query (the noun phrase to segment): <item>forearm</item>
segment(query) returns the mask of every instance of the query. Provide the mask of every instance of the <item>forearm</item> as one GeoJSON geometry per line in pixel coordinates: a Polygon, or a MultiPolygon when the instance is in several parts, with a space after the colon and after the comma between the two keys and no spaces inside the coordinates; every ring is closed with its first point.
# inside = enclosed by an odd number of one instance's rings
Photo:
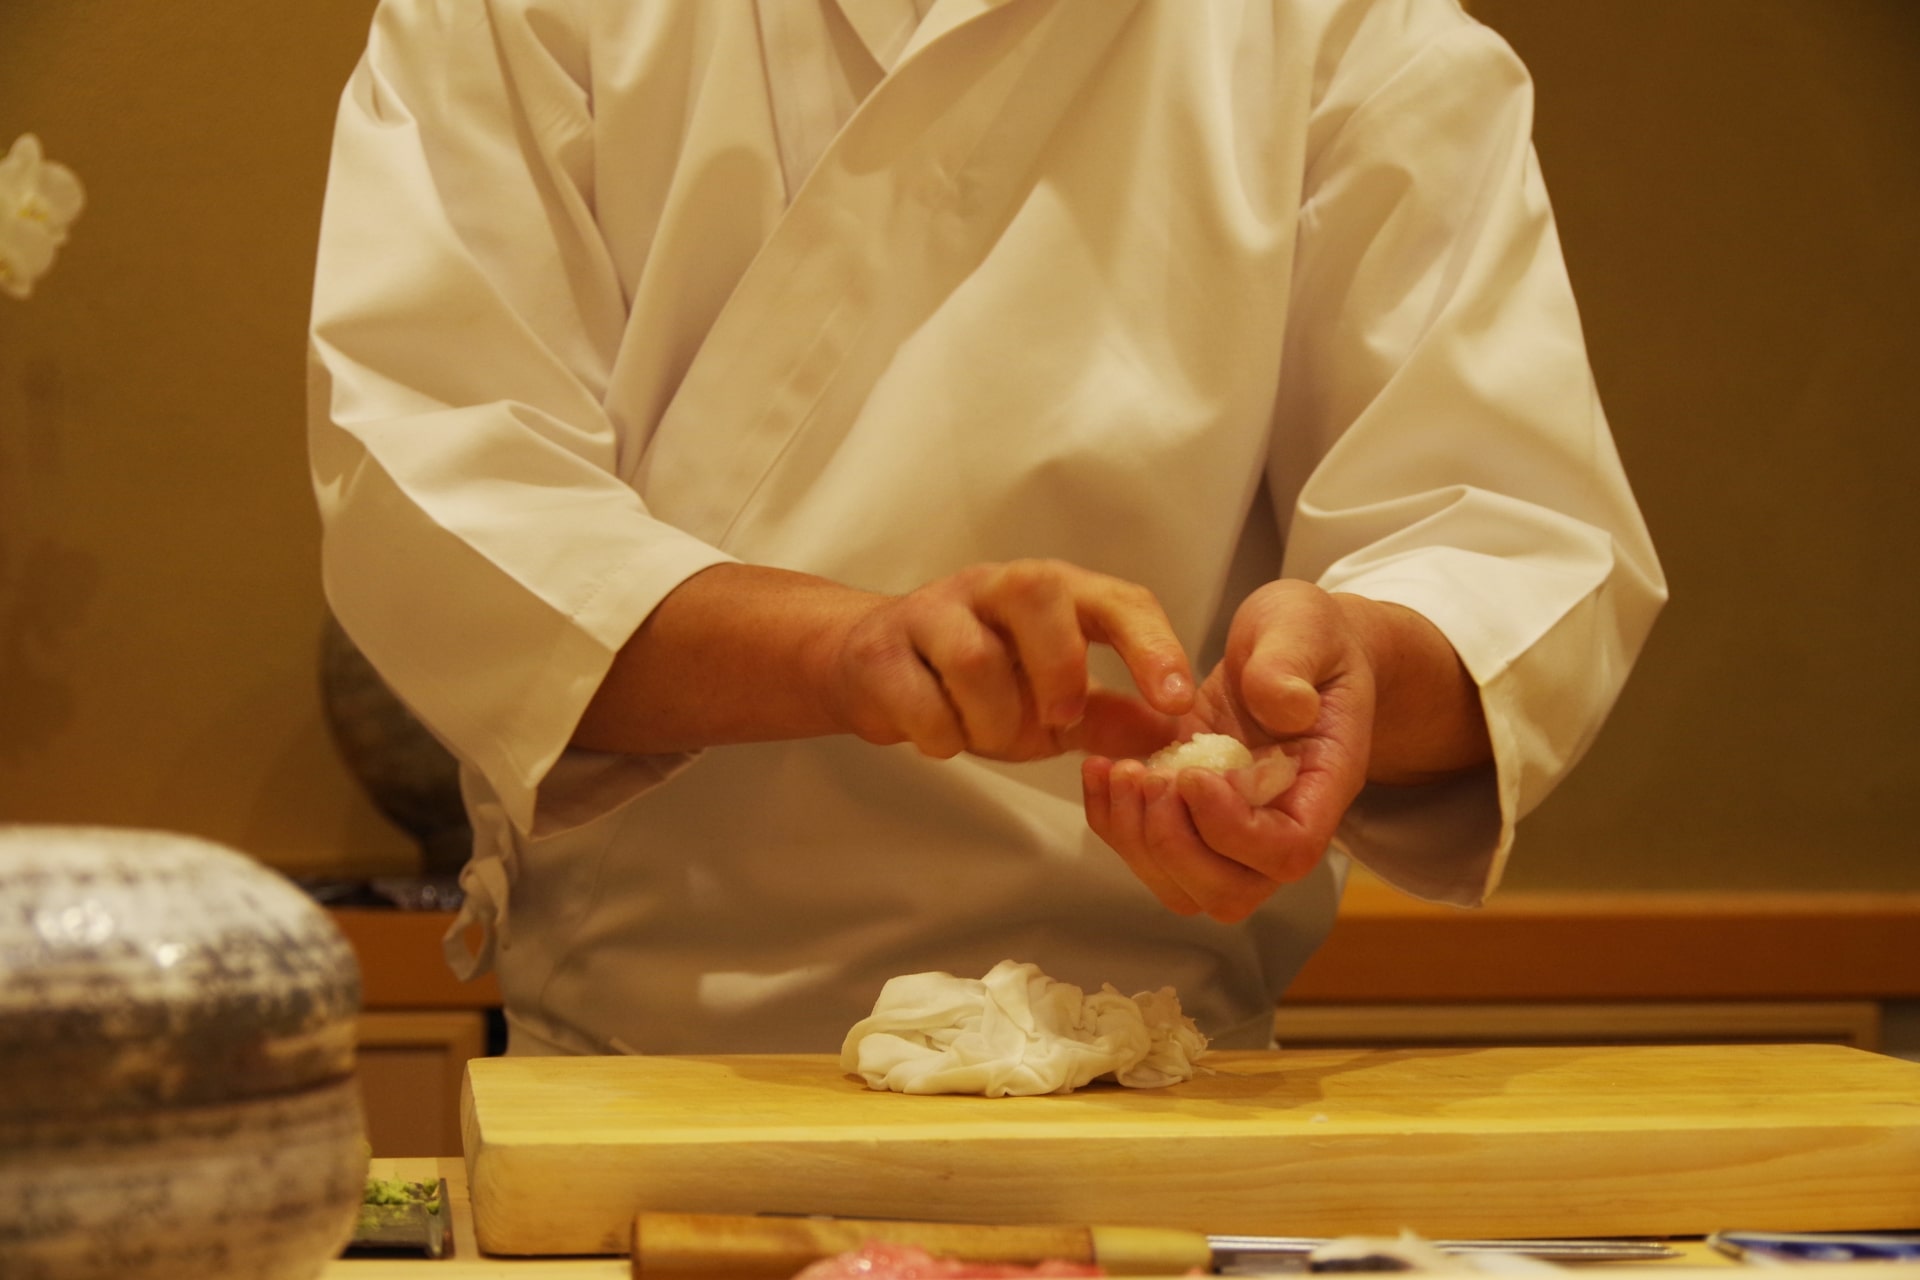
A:
{"type": "MultiPolygon", "coordinates": [[[[1026,560],[968,566],[897,598],[858,590],[807,575],[739,564],[717,565],[693,576],[663,600],[619,652],[574,733],[573,745],[603,751],[657,755],[717,745],[851,733],[877,745],[910,742],[925,754],[945,759],[964,751],[1007,761],[1053,756],[1079,743],[1081,721],[1090,711],[1086,649],[1091,642],[1112,645],[1126,664],[1149,707],[1132,715],[1181,715],[1194,701],[1191,670],[1165,612],[1145,588],[1059,561],[1026,560]]],[[[1123,712],[1101,700],[1103,723],[1123,712]]]]}
{"type": "Polygon", "coordinates": [[[1375,710],[1367,780],[1392,785],[1409,785],[1433,781],[1486,763],[1493,754],[1477,686],[1445,635],[1420,612],[1348,593],[1332,597],[1349,619],[1371,661],[1375,678],[1375,710]]]}
{"type": "Polygon", "coordinates": [[[845,731],[823,694],[826,670],[842,636],[882,598],[808,575],[751,565],[725,564],[697,573],[668,595],[622,647],[574,733],[573,745],[593,750],[657,755],[725,744],[810,737],[845,731]]]}

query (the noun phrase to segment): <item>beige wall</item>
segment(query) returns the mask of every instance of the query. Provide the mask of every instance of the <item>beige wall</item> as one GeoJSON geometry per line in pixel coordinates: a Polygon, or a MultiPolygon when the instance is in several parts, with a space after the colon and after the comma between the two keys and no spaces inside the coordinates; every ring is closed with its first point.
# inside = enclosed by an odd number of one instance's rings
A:
{"type": "Polygon", "coordinates": [[[1475,0],[1474,13],[1507,36],[1533,69],[1538,87],[1537,137],[1607,407],[1673,583],[1673,600],[1621,705],[1586,765],[1523,830],[1512,882],[1541,885],[1920,887],[1920,381],[1920,4],[1895,0],[1475,0]]]}
{"type": "Polygon", "coordinates": [[[336,759],[320,718],[314,657],[323,609],[316,579],[317,528],[302,461],[303,320],[333,102],[363,39],[372,1],[3,0],[0,4],[0,145],[29,130],[84,179],[91,201],[60,261],[30,303],[0,305],[0,816],[188,829],[230,842],[291,869],[343,862],[385,868],[408,865],[412,847],[361,798],[336,759]]]}
{"type": "MultiPolygon", "coordinates": [[[[1920,9],[1900,0],[1476,0],[1475,9],[1528,57],[1541,84],[1539,135],[1607,403],[1675,583],[1675,601],[1614,721],[1583,770],[1523,832],[1513,883],[1608,886],[1786,885],[1920,888],[1920,705],[1914,477],[1920,474],[1920,400],[1910,372],[1920,340],[1920,9]]],[[[203,832],[295,869],[404,866],[410,850],[349,783],[324,733],[315,688],[317,538],[301,455],[302,326],[331,105],[361,41],[372,1],[0,0],[0,143],[30,129],[87,181],[93,202],[42,295],[22,306],[0,298],[0,817],[146,824],[203,832]]]]}

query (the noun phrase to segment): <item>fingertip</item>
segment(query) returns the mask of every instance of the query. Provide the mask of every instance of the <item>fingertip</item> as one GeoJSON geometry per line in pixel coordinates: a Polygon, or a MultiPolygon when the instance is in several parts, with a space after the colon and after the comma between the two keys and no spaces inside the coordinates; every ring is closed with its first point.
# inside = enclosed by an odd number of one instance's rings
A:
{"type": "Polygon", "coordinates": [[[1226,903],[1209,908],[1206,915],[1220,924],[1231,925],[1240,924],[1252,915],[1259,905],[1259,899],[1249,903],[1226,903]]]}
{"type": "Polygon", "coordinates": [[[1264,682],[1264,687],[1247,689],[1249,706],[1263,727],[1278,738],[1308,732],[1318,720],[1321,701],[1319,690],[1309,681],[1297,675],[1289,674],[1264,682]]]}
{"type": "Polygon", "coordinates": [[[1234,789],[1253,808],[1263,808],[1289,789],[1300,773],[1299,760],[1276,747],[1262,753],[1251,766],[1236,770],[1229,776],[1234,789]]]}
{"type": "Polygon", "coordinates": [[[1191,709],[1196,695],[1195,681],[1186,653],[1169,629],[1150,638],[1114,637],[1113,642],[1143,699],[1155,709],[1167,714],[1180,715],[1191,709]]]}
{"type": "Polygon", "coordinates": [[[1181,797],[1190,807],[1206,799],[1222,780],[1222,775],[1212,770],[1195,767],[1180,770],[1176,782],[1181,797]]]}
{"type": "Polygon", "coordinates": [[[916,734],[911,740],[914,746],[922,755],[932,759],[945,760],[951,759],[965,752],[968,746],[965,736],[955,724],[944,724],[916,734]]]}
{"type": "Polygon", "coordinates": [[[1194,683],[1191,676],[1182,669],[1167,673],[1161,680],[1158,695],[1154,702],[1155,708],[1167,714],[1180,715],[1191,709],[1196,695],[1194,683]]]}
{"type": "Polygon", "coordinates": [[[1110,797],[1107,783],[1109,762],[1097,757],[1083,759],[1081,767],[1083,804],[1083,813],[1090,829],[1105,840],[1109,826],[1110,797]]]}
{"type": "Polygon", "coordinates": [[[1070,730],[1076,728],[1084,718],[1086,710],[1086,701],[1084,696],[1056,700],[1048,705],[1044,714],[1043,721],[1048,727],[1061,730],[1070,730]]]}

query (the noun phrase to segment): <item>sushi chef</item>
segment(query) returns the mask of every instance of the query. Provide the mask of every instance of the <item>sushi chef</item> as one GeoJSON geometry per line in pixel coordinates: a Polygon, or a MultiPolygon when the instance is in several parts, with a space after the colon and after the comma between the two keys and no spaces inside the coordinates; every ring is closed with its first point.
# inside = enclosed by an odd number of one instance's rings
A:
{"type": "Polygon", "coordinates": [[[1530,79],[1505,44],[1446,0],[384,0],[340,106],[313,294],[311,450],[331,607],[386,680],[457,757],[476,837],[455,966],[498,971],[514,1053],[832,1051],[890,976],[937,969],[973,977],[1010,958],[1086,987],[1172,988],[1218,1046],[1266,1045],[1276,998],[1328,929],[1352,860],[1423,899],[1474,905],[1495,887],[1518,824],[1583,754],[1627,675],[1666,590],[1599,406],[1530,133],[1530,79]],[[1300,777],[1262,805],[1230,774],[1148,770],[1141,756],[1198,732],[1229,734],[1300,777]]]}

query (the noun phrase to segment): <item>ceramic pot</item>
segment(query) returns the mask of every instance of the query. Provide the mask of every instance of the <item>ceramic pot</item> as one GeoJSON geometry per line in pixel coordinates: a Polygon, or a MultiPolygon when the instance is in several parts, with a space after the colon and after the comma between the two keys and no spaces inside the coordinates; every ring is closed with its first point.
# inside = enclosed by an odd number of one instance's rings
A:
{"type": "Polygon", "coordinates": [[[396,696],[330,613],[325,620],[320,649],[322,707],[332,739],[349,771],[384,816],[420,844],[422,873],[447,878],[458,874],[472,850],[472,833],[462,801],[456,760],[396,696]]]}
{"type": "Polygon", "coordinates": [[[307,1280],[338,1254],[350,1235],[364,1188],[368,1156],[353,1061],[360,978],[352,949],[325,913],[285,878],[238,853],[197,838],[134,830],[0,825],[0,1245],[0,1272],[10,1280],[156,1280],[165,1277],[307,1280]]]}

